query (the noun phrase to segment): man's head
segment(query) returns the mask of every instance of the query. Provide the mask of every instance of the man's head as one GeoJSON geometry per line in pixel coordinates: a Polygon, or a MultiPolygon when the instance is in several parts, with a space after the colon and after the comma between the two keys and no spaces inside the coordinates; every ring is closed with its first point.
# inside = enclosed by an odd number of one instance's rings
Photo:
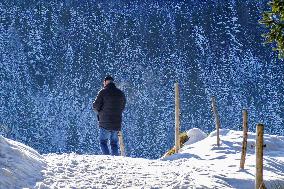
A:
{"type": "Polygon", "coordinates": [[[114,79],[109,75],[105,77],[103,83],[104,87],[108,84],[114,81],[114,79]]]}

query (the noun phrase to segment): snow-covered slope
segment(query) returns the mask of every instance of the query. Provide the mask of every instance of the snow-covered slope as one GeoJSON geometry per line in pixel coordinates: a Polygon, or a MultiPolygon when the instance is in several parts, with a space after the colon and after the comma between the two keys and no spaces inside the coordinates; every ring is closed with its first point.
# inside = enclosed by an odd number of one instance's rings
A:
{"type": "MultiPolygon", "coordinates": [[[[18,170],[18,177],[23,177],[28,170],[31,178],[37,179],[39,171],[45,160],[47,163],[46,169],[42,170],[43,176],[42,180],[38,180],[34,187],[38,189],[61,188],[203,188],[230,188],[249,189],[254,187],[255,163],[254,146],[255,134],[249,132],[247,158],[244,171],[239,169],[241,153],[242,132],[230,130],[221,130],[221,147],[216,147],[216,133],[212,132],[209,136],[205,138],[204,133],[197,129],[193,129],[187,132],[193,141],[189,141],[181,150],[179,154],[176,154],[164,159],[151,160],[136,158],[89,155],[79,155],[74,153],[68,154],[49,154],[41,156],[34,152],[36,158],[33,159],[30,165],[26,165],[26,170],[18,170]],[[34,165],[38,165],[36,169],[34,165]]],[[[273,184],[284,184],[284,136],[264,135],[266,147],[264,154],[264,177],[265,183],[268,187],[273,184]]],[[[25,163],[27,160],[31,160],[31,156],[24,151],[14,155],[10,152],[23,146],[19,142],[12,146],[4,145],[7,153],[11,154],[12,159],[20,160],[18,157],[22,158],[21,162],[25,163]]],[[[4,183],[16,184],[16,179],[14,182],[7,177],[1,176],[0,189],[4,183]]],[[[1,150],[0,162],[4,162],[8,160],[1,150]]],[[[14,164],[10,164],[10,170],[18,169],[14,164]]],[[[1,146],[4,141],[9,141],[1,137],[1,146]]],[[[18,164],[18,167],[22,167],[26,164],[18,164]]],[[[35,151],[25,148],[31,152],[35,151]]],[[[1,163],[1,172],[3,170],[1,163]]]]}
{"type": "MultiPolygon", "coordinates": [[[[183,162],[186,164],[191,164],[194,169],[198,169],[194,173],[198,178],[201,176],[206,175],[208,179],[202,180],[201,178],[199,184],[211,188],[232,188],[249,189],[254,187],[255,171],[255,133],[248,132],[248,147],[244,171],[239,169],[240,164],[242,140],[242,132],[224,129],[220,131],[221,145],[217,148],[216,141],[216,131],[210,133],[208,137],[198,142],[183,147],[180,153],[172,156],[166,159],[175,162],[183,162]]],[[[280,184],[284,185],[284,136],[268,135],[264,135],[264,141],[266,145],[264,149],[264,177],[265,183],[268,187],[274,184],[280,184]]]]}
{"type": "Polygon", "coordinates": [[[127,99],[126,109],[123,114],[123,130],[128,156],[156,159],[172,145],[174,121],[173,117],[174,103],[174,95],[173,84],[178,81],[180,86],[180,108],[182,129],[187,130],[194,125],[209,133],[214,129],[214,121],[212,117],[210,97],[215,95],[222,128],[238,129],[240,125],[242,108],[248,108],[250,125],[255,125],[259,122],[264,122],[270,134],[284,135],[284,89],[284,64],[274,54],[269,45],[263,45],[264,39],[260,35],[268,31],[258,23],[262,12],[269,9],[268,0],[55,0],[0,0],[0,134],[22,141],[42,153],[63,153],[98,154],[100,150],[97,140],[99,132],[97,118],[92,109],[92,103],[102,86],[102,79],[109,74],[113,76],[118,87],[124,91],[127,99]],[[158,142],[164,145],[151,145],[158,142]]]}
{"type": "Polygon", "coordinates": [[[37,181],[42,179],[42,175],[41,170],[43,170],[46,164],[44,158],[37,152],[31,148],[21,143],[4,138],[0,134],[0,189],[14,189],[26,187],[33,187],[37,181]]]}

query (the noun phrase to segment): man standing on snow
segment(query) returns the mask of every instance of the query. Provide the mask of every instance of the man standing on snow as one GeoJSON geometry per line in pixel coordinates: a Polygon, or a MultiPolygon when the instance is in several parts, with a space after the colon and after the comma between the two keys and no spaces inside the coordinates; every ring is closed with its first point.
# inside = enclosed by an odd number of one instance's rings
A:
{"type": "Polygon", "coordinates": [[[104,88],[99,92],[94,102],[93,101],[93,106],[94,110],[98,113],[99,128],[99,132],[100,146],[102,151],[104,155],[110,155],[110,152],[108,146],[108,141],[110,141],[111,155],[119,155],[118,150],[118,133],[121,129],[122,113],[125,107],[126,101],[125,94],[121,90],[116,87],[114,83],[114,79],[110,76],[105,76],[103,83],[104,88]]]}

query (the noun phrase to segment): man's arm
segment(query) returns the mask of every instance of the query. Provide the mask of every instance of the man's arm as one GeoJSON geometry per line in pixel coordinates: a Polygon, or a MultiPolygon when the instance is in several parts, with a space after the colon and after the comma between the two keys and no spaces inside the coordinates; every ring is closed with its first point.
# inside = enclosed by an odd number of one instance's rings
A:
{"type": "Polygon", "coordinates": [[[94,111],[98,112],[97,113],[101,111],[103,104],[103,102],[102,91],[100,91],[95,100],[93,103],[93,107],[94,111]]]}

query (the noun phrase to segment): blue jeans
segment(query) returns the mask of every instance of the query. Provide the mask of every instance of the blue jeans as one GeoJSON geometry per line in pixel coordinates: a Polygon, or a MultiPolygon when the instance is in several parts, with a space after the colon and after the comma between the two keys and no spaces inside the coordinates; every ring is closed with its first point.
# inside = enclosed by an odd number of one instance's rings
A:
{"type": "Polygon", "coordinates": [[[100,142],[100,146],[103,154],[106,155],[110,155],[110,153],[108,145],[108,141],[110,141],[111,153],[111,155],[117,156],[119,155],[118,148],[119,147],[118,144],[119,139],[118,138],[118,131],[113,131],[107,130],[101,127],[99,132],[100,132],[99,136],[100,142]]]}

